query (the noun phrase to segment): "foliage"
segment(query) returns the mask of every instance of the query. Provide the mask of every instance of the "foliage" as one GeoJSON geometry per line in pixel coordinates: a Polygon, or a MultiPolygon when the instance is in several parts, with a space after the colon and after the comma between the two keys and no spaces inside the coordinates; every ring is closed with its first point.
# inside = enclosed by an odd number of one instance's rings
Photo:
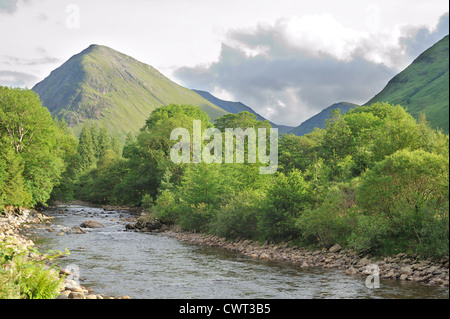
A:
{"type": "Polygon", "coordinates": [[[411,151],[400,150],[379,163],[362,178],[362,182],[357,191],[357,202],[367,216],[361,217],[352,243],[360,249],[380,250],[384,253],[392,253],[396,250],[409,251],[426,255],[439,256],[448,252],[448,203],[449,163],[447,158],[441,155],[426,152],[422,150],[411,151]]]}
{"type": "Polygon", "coordinates": [[[64,253],[58,252],[50,252],[47,254],[41,254],[36,250],[32,248],[28,248],[15,244],[15,238],[6,236],[0,243],[0,299],[53,299],[58,295],[63,283],[64,278],[59,276],[55,268],[55,264],[48,266],[48,262],[64,253]]]}
{"type": "Polygon", "coordinates": [[[305,243],[328,248],[337,243],[346,246],[348,238],[351,234],[356,223],[355,219],[358,214],[358,209],[355,197],[355,192],[356,188],[359,183],[359,179],[357,178],[347,183],[340,183],[330,187],[324,196],[324,199],[320,206],[314,209],[308,209],[296,220],[296,224],[301,234],[301,240],[305,243]]]}
{"type": "Polygon", "coordinates": [[[272,186],[268,191],[265,206],[262,210],[259,220],[258,226],[264,238],[276,241],[290,240],[300,235],[299,234],[295,221],[312,202],[312,194],[310,185],[304,179],[300,170],[294,170],[288,175],[279,173],[272,186]]]}
{"type": "Polygon", "coordinates": [[[63,123],[58,123],[52,119],[49,111],[42,106],[38,96],[30,90],[0,87],[0,157],[3,163],[0,167],[0,173],[2,165],[4,171],[0,180],[3,184],[3,189],[0,182],[0,200],[0,207],[6,205],[45,205],[55,185],[59,184],[59,179],[67,166],[65,161],[73,152],[74,139],[69,136],[63,123]]]}
{"type": "Polygon", "coordinates": [[[255,239],[259,237],[258,220],[260,212],[263,207],[265,196],[265,192],[258,189],[256,190],[245,190],[236,194],[232,197],[217,211],[215,219],[212,226],[212,232],[219,236],[234,239],[242,238],[255,239]]]}

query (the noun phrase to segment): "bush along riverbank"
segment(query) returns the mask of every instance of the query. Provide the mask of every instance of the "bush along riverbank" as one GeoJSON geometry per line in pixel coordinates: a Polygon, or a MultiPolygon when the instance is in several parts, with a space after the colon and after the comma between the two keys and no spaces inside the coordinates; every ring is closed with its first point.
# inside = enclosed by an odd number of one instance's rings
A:
{"type": "MultiPolygon", "coordinates": [[[[37,250],[33,241],[21,234],[22,230],[30,227],[30,223],[40,223],[49,222],[52,218],[34,210],[24,209],[5,208],[0,215],[0,299],[114,299],[116,298],[93,293],[92,289],[84,287],[78,283],[77,278],[68,270],[58,267],[55,260],[71,253],[67,251],[61,252],[52,252],[41,253],[37,250]]],[[[129,296],[122,296],[117,299],[129,299],[129,296]]]]}
{"type": "Polygon", "coordinates": [[[252,258],[273,261],[282,261],[300,265],[302,268],[317,267],[338,269],[352,276],[365,276],[373,274],[373,268],[369,265],[377,265],[381,279],[387,279],[409,281],[449,288],[449,256],[437,260],[427,259],[419,256],[411,256],[404,253],[399,253],[393,256],[381,257],[360,254],[348,249],[344,249],[338,243],[328,249],[314,250],[285,243],[281,244],[261,243],[247,239],[235,240],[229,240],[223,237],[202,233],[196,233],[181,231],[175,227],[169,227],[163,224],[155,218],[150,219],[144,216],[134,223],[126,225],[126,230],[144,232],[159,232],[183,242],[199,245],[204,245],[212,247],[217,247],[241,253],[252,258]]]}

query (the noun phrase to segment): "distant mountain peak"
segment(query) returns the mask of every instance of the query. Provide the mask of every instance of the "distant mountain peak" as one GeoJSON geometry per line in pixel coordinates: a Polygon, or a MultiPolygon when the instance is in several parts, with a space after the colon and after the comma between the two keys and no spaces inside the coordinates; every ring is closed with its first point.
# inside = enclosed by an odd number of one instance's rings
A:
{"type": "Polygon", "coordinates": [[[330,106],[322,110],[322,111],[303,122],[297,127],[293,129],[289,132],[295,135],[300,136],[310,133],[316,128],[321,129],[325,127],[326,121],[328,119],[331,117],[331,113],[333,110],[340,109],[341,114],[345,114],[352,109],[358,106],[357,104],[346,102],[339,102],[333,104],[330,106]]]}
{"type": "MultiPolygon", "coordinates": [[[[206,91],[193,89],[193,91],[197,93],[207,100],[216,105],[220,107],[224,110],[230,113],[236,114],[240,112],[246,111],[256,115],[257,120],[262,121],[268,120],[256,112],[250,107],[246,105],[241,102],[236,102],[219,99],[210,93],[206,91]]],[[[272,127],[279,129],[279,133],[282,134],[288,133],[293,127],[288,126],[284,125],[278,125],[270,121],[269,121],[272,127]]]]}
{"type": "Polygon", "coordinates": [[[129,132],[134,132],[143,126],[151,111],[160,106],[172,103],[197,105],[213,119],[228,113],[219,107],[203,98],[194,92],[175,83],[170,80],[153,67],[106,46],[96,44],[92,44],[79,53],[74,55],[59,67],[51,72],[49,76],[34,86],[32,90],[39,94],[43,104],[50,110],[53,116],[63,117],[70,127],[74,127],[75,133],[79,133],[83,123],[92,121],[101,122],[112,132],[117,132],[120,136],[124,136],[129,132]]]}

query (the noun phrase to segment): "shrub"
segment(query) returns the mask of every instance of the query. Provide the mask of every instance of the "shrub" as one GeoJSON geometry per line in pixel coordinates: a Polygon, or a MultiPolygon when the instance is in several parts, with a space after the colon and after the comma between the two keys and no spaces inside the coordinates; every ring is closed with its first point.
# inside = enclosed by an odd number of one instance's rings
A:
{"type": "Polygon", "coordinates": [[[258,230],[258,215],[261,209],[261,204],[264,198],[264,192],[256,190],[246,190],[237,194],[233,197],[224,205],[220,208],[216,215],[216,218],[212,227],[214,233],[220,236],[233,239],[238,238],[247,238],[252,239],[256,238],[258,230]]]}
{"type": "Polygon", "coordinates": [[[281,173],[277,176],[273,185],[268,191],[267,198],[259,218],[258,226],[264,239],[277,242],[297,238],[300,234],[295,222],[296,218],[300,216],[305,209],[312,203],[312,191],[308,184],[303,177],[301,171],[295,169],[287,176],[281,173]]]}
{"type": "Polygon", "coordinates": [[[337,184],[330,188],[325,194],[325,198],[323,202],[318,208],[305,211],[302,215],[297,218],[296,225],[301,233],[302,239],[306,244],[312,244],[324,247],[329,247],[337,243],[345,246],[355,224],[355,220],[358,210],[355,198],[355,190],[359,182],[359,177],[350,182],[337,184]]]}
{"type": "Polygon", "coordinates": [[[385,254],[391,254],[399,251],[408,252],[437,257],[448,254],[449,229],[448,218],[449,170],[448,159],[444,156],[426,152],[421,150],[413,151],[403,150],[395,153],[379,163],[362,178],[362,182],[357,191],[357,200],[365,215],[359,217],[358,222],[351,241],[354,247],[361,250],[369,250],[385,254]]]}
{"type": "Polygon", "coordinates": [[[180,227],[184,230],[191,231],[205,231],[207,230],[214,215],[214,211],[212,205],[204,203],[200,203],[196,204],[192,204],[189,206],[185,205],[181,210],[179,219],[179,223],[180,227]]]}

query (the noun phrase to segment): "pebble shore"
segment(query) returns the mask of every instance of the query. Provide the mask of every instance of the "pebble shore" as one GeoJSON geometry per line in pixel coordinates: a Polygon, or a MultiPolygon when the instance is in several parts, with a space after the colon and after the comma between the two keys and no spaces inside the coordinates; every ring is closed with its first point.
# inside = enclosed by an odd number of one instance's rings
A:
{"type": "Polygon", "coordinates": [[[266,243],[262,245],[258,242],[247,240],[230,241],[217,236],[199,233],[192,233],[169,230],[161,232],[180,241],[198,245],[204,245],[212,247],[218,247],[237,252],[256,259],[288,262],[300,265],[302,268],[315,267],[338,269],[352,276],[373,274],[373,268],[368,265],[377,265],[380,278],[415,282],[447,288],[449,287],[449,256],[438,260],[423,259],[419,256],[412,256],[402,253],[390,257],[378,258],[371,256],[361,256],[350,250],[344,249],[337,244],[328,249],[312,251],[305,248],[291,246],[287,243],[280,245],[266,243]]]}

